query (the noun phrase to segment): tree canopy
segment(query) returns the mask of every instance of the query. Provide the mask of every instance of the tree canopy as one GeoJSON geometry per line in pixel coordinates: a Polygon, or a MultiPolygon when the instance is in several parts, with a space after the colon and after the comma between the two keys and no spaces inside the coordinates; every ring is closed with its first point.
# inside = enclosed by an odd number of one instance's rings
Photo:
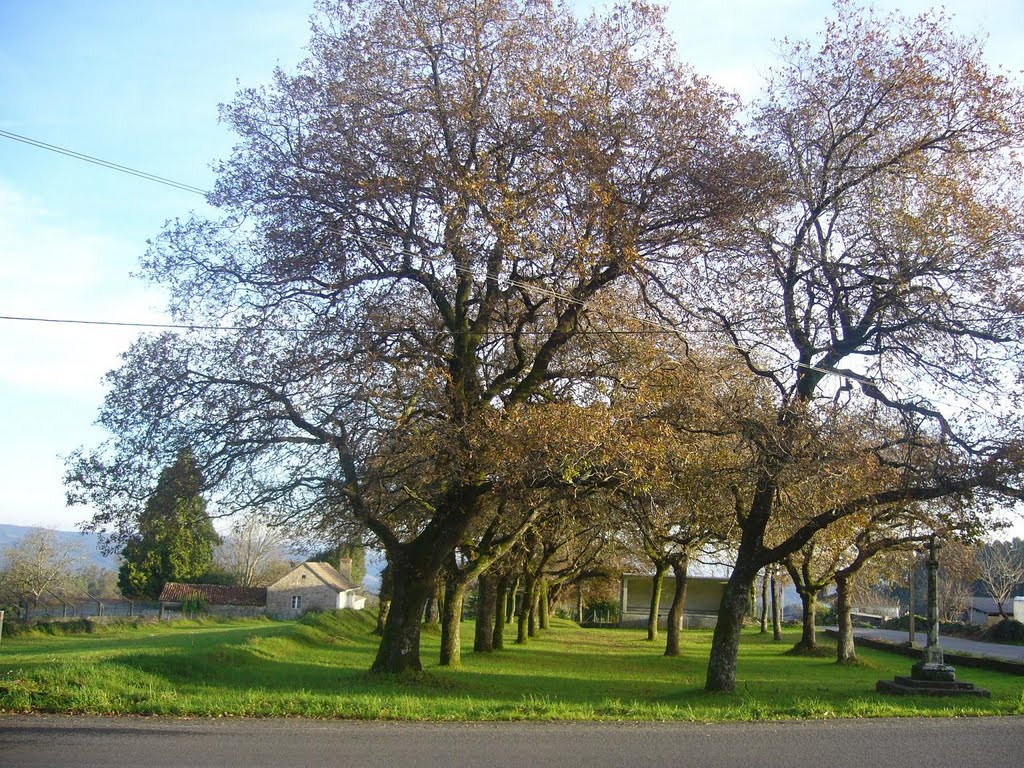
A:
{"type": "Polygon", "coordinates": [[[242,90],[222,114],[239,139],[209,198],[221,214],[170,223],[144,258],[144,274],[171,290],[174,317],[193,331],[142,336],[111,375],[100,421],[112,438],[69,461],[69,497],[95,505],[94,525],[133,536],[139,509],[176,446],[187,445],[220,510],[274,509],[275,521],[358,541],[368,532],[387,553],[392,598],[374,671],[419,670],[419,623],[440,572],[507,499],[595,487],[640,497],[693,486],[703,452],[721,459],[703,465],[729,481],[689,498],[724,506],[737,519],[737,561],[716,629],[707,688],[732,689],[740,624],[757,571],[805,548],[823,528],[872,508],[953,496],[970,497],[980,518],[1003,497],[1019,497],[1021,345],[1020,262],[1024,218],[1016,151],[1024,138],[1021,90],[985,66],[978,43],[950,33],[941,14],[883,17],[840,2],[818,45],[789,43],[760,103],[741,114],[737,100],[679,62],[658,10],[639,2],[577,19],[566,6],[533,0],[362,1],[321,5],[305,62],[263,88],[242,90]]]}

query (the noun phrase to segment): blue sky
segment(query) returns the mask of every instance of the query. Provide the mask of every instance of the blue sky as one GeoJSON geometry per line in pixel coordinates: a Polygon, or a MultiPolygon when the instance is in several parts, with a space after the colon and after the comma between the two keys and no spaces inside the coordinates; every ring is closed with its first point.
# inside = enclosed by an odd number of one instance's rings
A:
{"type": "MultiPolygon", "coordinates": [[[[81,0],[0,0],[0,129],[204,188],[212,185],[211,161],[227,155],[233,138],[217,121],[217,104],[230,100],[237,87],[264,84],[276,65],[289,69],[302,58],[313,0],[81,0]]],[[[157,234],[165,220],[206,208],[202,197],[73,160],[0,137],[0,314],[142,322],[164,320],[162,294],[131,277],[148,238],[157,234]]],[[[0,321],[0,402],[4,407],[0,445],[0,523],[51,526],[68,530],[90,515],[88,509],[64,507],[60,456],[102,437],[92,424],[104,392],[100,380],[135,335],[131,330],[0,321]]],[[[777,38],[813,36],[829,13],[830,3],[817,0],[751,0],[747,2],[671,2],[668,16],[683,57],[724,85],[750,98],[773,61],[777,38]]],[[[989,34],[988,60],[1016,72],[1024,68],[1024,4],[1016,0],[958,0],[944,4],[964,32],[989,34]]],[[[931,4],[917,1],[875,3],[914,14],[931,4]]]]}

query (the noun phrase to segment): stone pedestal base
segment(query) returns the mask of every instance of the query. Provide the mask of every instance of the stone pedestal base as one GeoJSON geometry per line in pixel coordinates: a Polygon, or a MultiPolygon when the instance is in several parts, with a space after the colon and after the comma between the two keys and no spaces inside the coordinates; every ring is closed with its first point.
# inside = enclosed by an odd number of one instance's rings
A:
{"type": "Polygon", "coordinates": [[[971,696],[988,698],[991,694],[988,690],[975,687],[972,683],[960,681],[940,679],[936,680],[922,679],[911,676],[897,676],[893,681],[881,680],[877,682],[876,691],[883,693],[902,695],[951,696],[971,696]]]}
{"type": "Polygon", "coordinates": [[[931,663],[927,661],[922,661],[912,665],[911,676],[914,680],[932,682],[954,682],[956,678],[955,668],[951,666],[941,663],[931,663]]]}

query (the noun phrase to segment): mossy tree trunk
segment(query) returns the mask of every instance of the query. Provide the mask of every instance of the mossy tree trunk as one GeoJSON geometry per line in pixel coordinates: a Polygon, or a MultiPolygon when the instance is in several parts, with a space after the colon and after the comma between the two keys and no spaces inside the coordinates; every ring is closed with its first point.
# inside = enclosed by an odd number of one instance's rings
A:
{"type": "Polygon", "coordinates": [[[652,641],[656,640],[658,636],[658,624],[660,603],[663,587],[664,574],[667,566],[666,562],[662,560],[654,560],[655,571],[652,580],[652,594],[649,609],[649,613],[647,625],[647,640],[652,641]]]}
{"type": "Polygon", "coordinates": [[[848,576],[837,574],[835,579],[837,587],[836,606],[838,621],[837,663],[842,664],[852,663],[856,661],[856,653],[854,641],[851,611],[852,607],[851,588],[851,581],[848,576]]]}
{"type": "Polygon", "coordinates": [[[511,624],[514,617],[518,616],[518,609],[517,602],[520,584],[520,578],[517,576],[512,582],[507,594],[507,603],[505,607],[505,620],[506,624],[511,624]]]}
{"type": "Polygon", "coordinates": [[[499,650],[504,648],[504,634],[505,626],[507,622],[506,615],[509,587],[509,578],[503,574],[497,579],[495,591],[495,601],[496,611],[493,618],[492,641],[492,649],[499,650]]]}
{"type": "Polygon", "coordinates": [[[778,565],[771,565],[772,570],[770,579],[771,591],[771,611],[772,617],[773,639],[776,642],[782,642],[782,616],[783,612],[782,599],[782,593],[783,587],[779,572],[778,565]]]}
{"type": "Polygon", "coordinates": [[[523,592],[518,607],[517,619],[518,619],[516,644],[523,644],[527,643],[530,636],[534,636],[530,633],[530,619],[535,591],[534,583],[535,579],[531,573],[528,572],[522,580],[523,584],[523,592]]]}
{"type": "Polygon", "coordinates": [[[531,594],[528,613],[528,632],[530,638],[536,638],[540,636],[540,624],[539,620],[540,604],[540,595],[539,580],[535,580],[531,594]]]}
{"type": "Polygon", "coordinates": [[[493,632],[497,607],[497,581],[486,573],[478,575],[478,594],[474,641],[474,653],[487,653],[493,651],[494,647],[493,632]]]}
{"type": "Polygon", "coordinates": [[[748,605],[748,596],[750,587],[756,577],[757,569],[751,571],[744,569],[738,565],[733,571],[723,593],[712,643],[712,649],[709,659],[705,690],[731,692],[735,687],[736,664],[743,621],[748,605]]]}
{"type": "Polygon", "coordinates": [[[392,673],[417,672],[423,670],[419,655],[420,637],[424,607],[433,594],[436,573],[408,562],[396,563],[392,560],[394,582],[390,607],[385,622],[380,647],[370,671],[392,673]]]}
{"type": "Polygon", "coordinates": [[[446,581],[442,607],[440,665],[456,667],[461,664],[461,623],[465,592],[465,584],[462,579],[450,577],[446,581]]]}
{"type": "Polygon", "coordinates": [[[762,571],[761,580],[761,600],[760,625],[760,634],[767,634],[767,621],[769,605],[769,598],[768,589],[769,581],[767,569],[762,571]]]}
{"type": "Polygon", "coordinates": [[[798,652],[813,652],[817,650],[816,626],[817,590],[799,590],[802,606],[802,630],[801,639],[793,648],[798,652]]]}
{"type": "Polygon", "coordinates": [[[688,554],[681,557],[671,563],[675,581],[675,585],[672,602],[668,615],[667,624],[666,656],[680,656],[680,634],[685,606],[688,578],[688,554]]]}

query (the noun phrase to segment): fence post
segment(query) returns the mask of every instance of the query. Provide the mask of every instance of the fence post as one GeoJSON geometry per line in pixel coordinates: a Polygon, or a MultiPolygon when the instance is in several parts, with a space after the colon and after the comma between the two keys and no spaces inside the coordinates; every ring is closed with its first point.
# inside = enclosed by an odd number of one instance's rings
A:
{"type": "Polygon", "coordinates": [[[2,642],[3,627],[4,617],[4,611],[0,609],[0,642],[2,642]]]}

